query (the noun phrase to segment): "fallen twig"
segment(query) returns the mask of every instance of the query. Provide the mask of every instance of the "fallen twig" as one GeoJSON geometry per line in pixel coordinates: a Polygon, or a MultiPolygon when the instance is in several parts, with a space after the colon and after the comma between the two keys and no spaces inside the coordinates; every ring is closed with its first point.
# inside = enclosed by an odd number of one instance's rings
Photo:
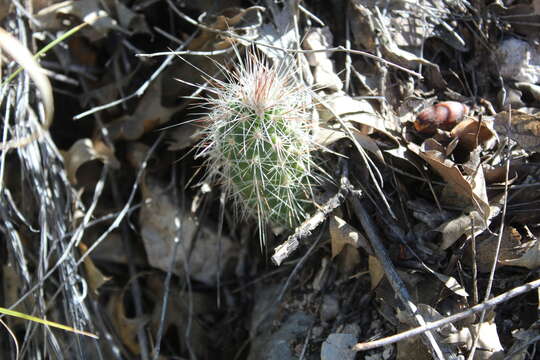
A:
{"type": "Polygon", "coordinates": [[[272,261],[278,266],[297,249],[300,243],[300,239],[304,238],[310,235],[312,231],[320,225],[333,210],[340,206],[348,192],[348,188],[341,187],[339,191],[333,196],[312,215],[309,219],[305,220],[287,240],[274,249],[274,254],[272,257],[272,261]]]}
{"type": "MultiPolygon", "coordinates": [[[[360,201],[358,191],[351,191],[357,195],[352,197],[351,201],[355,213],[362,225],[377,257],[381,263],[387,278],[399,299],[405,307],[407,312],[416,322],[422,326],[426,326],[426,323],[413,301],[405,285],[399,276],[380,238],[378,231],[374,225],[372,220],[360,201]]],[[[443,360],[444,356],[433,334],[429,330],[422,333],[425,337],[426,343],[432,350],[436,358],[443,360]]]]}
{"type": "Polygon", "coordinates": [[[462,312],[455,314],[433,322],[429,322],[424,325],[384,338],[368,342],[356,344],[353,348],[353,350],[360,351],[365,351],[397,342],[441,327],[445,325],[468,317],[478,312],[484,311],[490,308],[507,301],[517,296],[540,287],[540,279],[538,279],[515,288],[462,312]]]}

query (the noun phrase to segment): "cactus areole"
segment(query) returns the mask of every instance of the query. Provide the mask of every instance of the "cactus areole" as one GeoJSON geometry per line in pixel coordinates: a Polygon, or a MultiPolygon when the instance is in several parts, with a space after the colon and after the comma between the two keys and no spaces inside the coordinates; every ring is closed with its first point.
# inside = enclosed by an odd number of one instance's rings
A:
{"type": "Polygon", "coordinates": [[[232,73],[227,73],[225,81],[213,80],[215,86],[212,92],[216,95],[206,101],[210,120],[205,130],[205,138],[199,148],[198,155],[207,157],[206,165],[209,171],[209,177],[225,186],[227,193],[243,216],[256,218],[261,233],[267,224],[292,229],[307,217],[307,209],[311,203],[311,187],[315,179],[313,172],[314,167],[311,156],[312,143],[309,131],[310,117],[309,105],[311,99],[309,89],[296,79],[295,71],[289,66],[269,65],[257,56],[248,53],[247,59],[238,64],[232,73]]]}

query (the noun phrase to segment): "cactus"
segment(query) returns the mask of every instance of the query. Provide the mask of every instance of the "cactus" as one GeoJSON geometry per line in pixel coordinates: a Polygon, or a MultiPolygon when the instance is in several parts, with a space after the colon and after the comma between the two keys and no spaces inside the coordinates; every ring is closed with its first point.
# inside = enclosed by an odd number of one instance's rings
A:
{"type": "Polygon", "coordinates": [[[226,78],[223,82],[212,78],[214,97],[208,99],[205,107],[209,110],[207,126],[204,131],[206,135],[199,148],[198,155],[207,157],[206,163],[210,178],[219,180],[243,217],[254,217],[258,221],[261,243],[264,243],[264,228],[267,224],[292,229],[305,219],[311,203],[311,187],[315,181],[313,160],[310,152],[313,148],[309,129],[310,121],[310,90],[296,78],[297,72],[292,65],[270,65],[255,54],[249,53],[244,61],[239,60],[233,72],[225,73],[226,78]]]}

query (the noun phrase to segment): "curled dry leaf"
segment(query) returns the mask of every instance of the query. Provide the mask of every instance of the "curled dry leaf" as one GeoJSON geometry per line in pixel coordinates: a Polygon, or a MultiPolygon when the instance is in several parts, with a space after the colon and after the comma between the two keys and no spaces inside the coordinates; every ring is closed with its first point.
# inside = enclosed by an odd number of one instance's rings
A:
{"type": "MultiPolygon", "coordinates": [[[[407,360],[411,359],[426,360],[432,359],[428,349],[419,337],[413,337],[397,343],[397,360],[407,360]]],[[[459,332],[455,325],[450,323],[443,326],[436,331],[434,335],[441,348],[446,358],[450,358],[458,352],[457,345],[449,344],[446,341],[450,335],[459,332]]],[[[443,317],[438,311],[429,305],[422,303],[418,303],[417,307],[424,320],[428,323],[442,319],[443,317]]],[[[416,325],[405,312],[398,310],[398,318],[400,321],[408,326],[412,326],[416,325]]]]}
{"type": "MultiPolygon", "coordinates": [[[[481,272],[489,272],[493,263],[495,254],[497,249],[498,237],[497,235],[493,235],[482,241],[477,241],[477,247],[476,251],[477,255],[476,259],[478,270],[481,272]]],[[[505,227],[501,239],[499,258],[497,260],[497,267],[501,267],[504,260],[511,259],[514,255],[515,249],[519,248],[521,244],[520,241],[520,236],[516,229],[509,227],[505,227]]]]}
{"type": "MultiPolygon", "coordinates": [[[[86,274],[85,278],[88,283],[89,287],[93,294],[98,294],[98,289],[108,281],[112,278],[104,275],[95,265],[91,258],[88,255],[83,262],[86,274]]],[[[84,255],[87,252],[88,248],[84,243],[80,243],[79,248],[84,255]]]]}
{"type": "Polygon", "coordinates": [[[458,281],[453,277],[440,273],[433,271],[432,270],[432,274],[444,284],[446,288],[447,288],[455,294],[462,297],[468,297],[468,294],[464,287],[460,285],[458,281]]]}
{"type": "Polygon", "coordinates": [[[109,147],[101,141],[93,141],[87,138],[83,138],[75,142],[68,151],[63,153],[64,161],[68,178],[73,185],[82,185],[91,184],[96,182],[100,173],[99,168],[103,163],[117,169],[121,165],[114,155],[114,150],[109,147]]]}
{"type": "Polygon", "coordinates": [[[474,227],[474,235],[477,236],[484,232],[490,224],[492,219],[500,213],[502,206],[501,202],[502,196],[500,196],[498,201],[493,201],[493,203],[490,207],[490,213],[489,217],[486,221],[482,214],[476,210],[471,211],[468,213],[461,215],[442,224],[437,228],[435,230],[442,233],[442,241],[440,247],[443,251],[452,246],[460,237],[464,235],[470,238],[474,227]]]}
{"type": "Polygon", "coordinates": [[[491,140],[496,138],[496,133],[489,127],[488,123],[474,119],[465,119],[457,124],[451,131],[451,136],[459,139],[461,145],[465,147],[466,150],[471,151],[475,149],[479,145],[485,145],[491,140]]]}
{"type": "Polygon", "coordinates": [[[148,322],[148,317],[144,316],[140,318],[129,318],[126,311],[124,299],[125,291],[119,291],[111,296],[106,307],[108,313],[115,331],[123,345],[132,353],[136,355],[141,354],[140,346],[137,340],[137,336],[138,330],[148,322]]]}
{"type": "Polygon", "coordinates": [[[525,267],[531,270],[535,270],[540,268],[540,242],[536,239],[520,245],[520,246],[513,249],[515,251],[515,255],[520,254],[518,257],[510,259],[501,259],[501,263],[505,265],[512,266],[516,266],[525,267]]]}

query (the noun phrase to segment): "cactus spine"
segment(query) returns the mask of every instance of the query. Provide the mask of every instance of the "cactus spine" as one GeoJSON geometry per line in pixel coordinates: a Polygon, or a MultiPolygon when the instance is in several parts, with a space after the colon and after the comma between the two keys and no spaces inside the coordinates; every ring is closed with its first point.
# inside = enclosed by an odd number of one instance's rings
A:
{"type": "Polygon", "coordinates": [[[264,242],[264,227],[268,224],[292,229],[305,219],[311,196],[311,187],[315,179],[313,172],[314,167],[311,155],[312,143],[309,131],[309,113],[310,96],[309,89],[297,80],[294,67],[282,65],[270,65],[256,55],[248,53],[246,61],[240,61],[233,72],[227,73],[225,81],[213,80],[215,86],[212,90],[215,96],[207,100],[209,123],[205,130],[205,137],[199,149],[198,156],[206,156],[211,179],[219,179],[243,216],[255,217],[258,222],[262,242],[264,242]]]}

